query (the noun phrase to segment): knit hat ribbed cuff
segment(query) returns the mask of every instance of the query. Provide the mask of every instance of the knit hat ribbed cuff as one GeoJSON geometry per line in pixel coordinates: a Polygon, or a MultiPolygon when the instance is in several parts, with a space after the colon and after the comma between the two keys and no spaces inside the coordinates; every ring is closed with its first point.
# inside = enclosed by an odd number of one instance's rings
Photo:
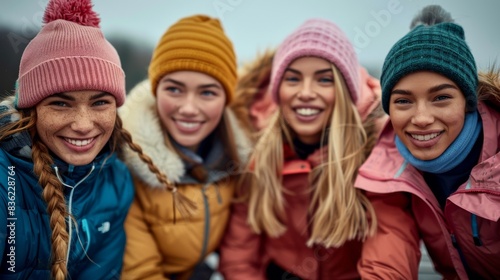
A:
{"type": "Polygon", "coordinates": [[[46,97],[56,93],[81,90],[97,90],[110,93],[116,98],[117,106],[121,106],[125,100],[125,75],[121,67],[108,61],[92,57],[66,57],[58,58],[46,61],[31,70],[19,78],[18,87],[18,91],[24,93],[18,97],[17,104],[17,108],[28,108],[33,106],[46,97]]]}
{"type": "Polygon", "coordinates": [[[152,92],[155,93],[157,87],[160,80],[164,75],[178,71],[191,71],[203,73],[208,75],[219,81],[223,87],[226,93],[226,105],[232,101],[233,92],[235,87],[235,81],[232,77],[236,77],[236,73],[231,74],[229,77],[223,73],[232,73],[233,69],[223,69],[217,65],[201,59],[197,60],[194,56],[192,59],[186,58],[172,59],[167,63],[152,65],[150,68],[151,73],[155,75],[150,75],[151,79],[152,92]]]}
{"type": "Polygon", "coordinates": [[[360,94],[359,65],[354,48],[344,32],[336,25],[328,20],[320,19],[310,19],[305,22],[284,40],[280,45],[276,52],[273,63],[270,85],[271,94],[275,102],[279,102],[279,87],[286,68],[295,60],[301,57],[318,57],[333,63],[340,72],[346,83],[352,102],[356,103],[360,94]]]}

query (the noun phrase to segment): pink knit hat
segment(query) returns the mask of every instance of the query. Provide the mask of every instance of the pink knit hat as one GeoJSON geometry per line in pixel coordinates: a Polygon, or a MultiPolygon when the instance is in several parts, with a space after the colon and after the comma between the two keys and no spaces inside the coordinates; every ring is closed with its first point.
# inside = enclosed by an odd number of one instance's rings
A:
{"type": "Polygon", "coordinates": [[[28,108],[35,105],[45,98],[56,93],[83,90],[96,90],[111,93],[116,99],[117,106],[121,106],[125,99],[125,75],[122,69],[119,57],[115,49],[105,38],[99,27],[100,20],[98,16],[92,9],[92,5],[89,0],[50,0],[44,15],[44,26],[34,39],[28,44],[21,58],[19,76],[16,87],[16,107],[21,108],[28,108]]]}
{"type": "Polygon", "coordinates": [[[357,102],[359,94],[359,64],[353,46],[341,29],[333,23],[327,20],[321,19],[310,19],[303,23],[300,27],[287,37],[277,50],[273,61],[273,65],[271,77],[271,93],[275,101],[279,102],[278,94],[280,83],[286,68],[297,58],[309,56],[317,57],[325,59],[335,65],[339,70],[343,76],[350,93],[353,103],[357,102]]]}

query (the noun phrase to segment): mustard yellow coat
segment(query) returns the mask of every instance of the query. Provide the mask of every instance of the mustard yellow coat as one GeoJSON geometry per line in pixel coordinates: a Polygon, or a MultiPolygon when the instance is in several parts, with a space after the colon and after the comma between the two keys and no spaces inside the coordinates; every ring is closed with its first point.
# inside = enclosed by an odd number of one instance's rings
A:
{"type": "MultiPolygon", "coordinates": [[[[233,194],[237,181],[233,170],[213,170],[208,173],[208,183],[202,185],[186,174],[184,164],[178,155],[165,146],[164,137],[155,108],[155,101],[147,80],[135,87],[128,96],[125,104],[119,112],[126,129],[131,132],[134,142],[138,143],[160,169],[165,172],[169,179],[177,183],[178,191],[196,203],[197,209],[191,217],[183,217],[177,212],[175,225],[172,198],[172,194],[164,189],[154,175],[135,153],[129,150],[125,154],[125,161],[134,176],[136,195],[125,224],[127,238],[122,279],[168,279],[175,274],[177,279],[187,279],[195,266],[218,247],[227,225],[233,194]]],[[[250,150],[250,143],[240,128],[230,111],[226,110],[237,145],[238,154],[243,163],[250,150]]]]}

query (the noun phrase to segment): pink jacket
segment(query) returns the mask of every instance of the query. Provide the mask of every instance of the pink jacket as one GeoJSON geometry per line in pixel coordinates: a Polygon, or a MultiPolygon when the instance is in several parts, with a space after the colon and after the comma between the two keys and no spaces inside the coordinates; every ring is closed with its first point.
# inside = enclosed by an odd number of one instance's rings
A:
{"type": "Polygon", "coordinates": [[[379,140],[365,164],[360,168],[355,186],[366,191],[376,211],[379,225],[377,234],[365,242],[361,259],[358,268],[363,279],[417,279],[420,255],[419,246],[420,239],[424,242],[437,270],[447,279],[468,279],[467,275],[457,250],[453,245],[458,244],[463,253],[467,265],[484,279],[500,279],[500,117],[500,113],[480,102],[478,109],[482,118],[484,138],[482,152],[478,163],[472,170],[469,180],[447,199],[443,212],[439,206],[438,202],[424,180],[420,172],[406,162],[399,153],[394,143],[395,134],[389,121],[382,132],[379,140]]]}

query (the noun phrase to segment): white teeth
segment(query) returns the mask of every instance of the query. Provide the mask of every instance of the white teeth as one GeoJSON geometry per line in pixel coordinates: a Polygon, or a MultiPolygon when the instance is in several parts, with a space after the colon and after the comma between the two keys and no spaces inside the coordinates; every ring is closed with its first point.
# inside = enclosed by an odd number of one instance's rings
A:
{"type": "Polygon", "coordinates": [[[193,128],[199,125],[201,123],[197,122],[189,122],[177,121],[178,124],[183,127],[188,128],[193,128]]]}
{"type": "Polygon", "coordinates": [[[441,133],[430,133],[432,134],[421,135],[411,134],[411,137],[417,140],[422,141],[426,141],[434,138],[438,136],[441,133]]]}
{"type": "Polygon", "coordinates": [[[320,111],[319,109],[307,108],[300,108],[295,110],[299,115],[308,116],[315,115],[319,113],[320,111]]]}
{"type": "Polygon", "coordinates": [[[68,138],[65,138],[66,141],[73,145],[81,147],[81,146],[85,146],[91,143],[94,139],[94,138],[87,139],[83,140],[76,140],[68,138]]]}

